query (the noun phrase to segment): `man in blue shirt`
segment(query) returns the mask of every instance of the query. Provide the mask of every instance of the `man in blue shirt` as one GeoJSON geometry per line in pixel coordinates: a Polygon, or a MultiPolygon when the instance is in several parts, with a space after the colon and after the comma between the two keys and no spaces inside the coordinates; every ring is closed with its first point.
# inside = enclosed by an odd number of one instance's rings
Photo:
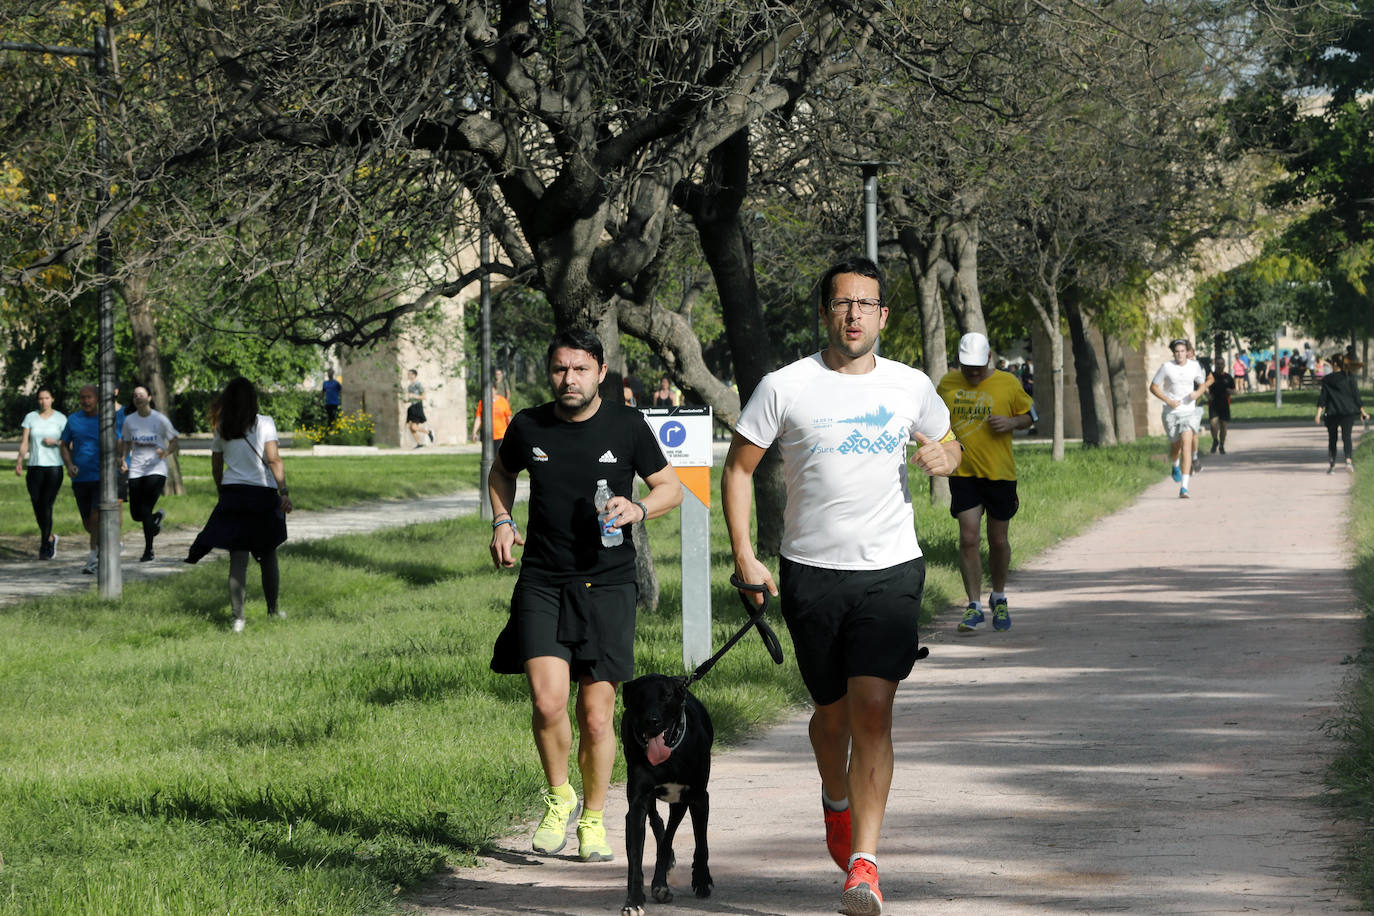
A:
{"type": "MultiPolygon", "coordinates": [[[[79,398],[82,410],[69,416],[60,438],[62,459],[72,479],[72,488],[83,524],[90,537],[90,549],[83,573],[94,574],[98,567],[98,543],[101,472],[100,457],[100,427],[98,409],[98,398],[95,386],[86,385],[81,388],[79,398]]],[[[121,436],[124,416],[123,411],[115,410],[115,439],[121,436]]],[[[124,478],[120,478],[119,498],[119,517],[122,529],[122,506],[126,495],[124,478]]]]}
{"type": "Polygon", "coordinates": [[[323,385],[323,391],[327,425],[331,428],[335,425],[341,403],[341,383],[335,379],[335,369],[327,369],[327,378],[323,385]]]}

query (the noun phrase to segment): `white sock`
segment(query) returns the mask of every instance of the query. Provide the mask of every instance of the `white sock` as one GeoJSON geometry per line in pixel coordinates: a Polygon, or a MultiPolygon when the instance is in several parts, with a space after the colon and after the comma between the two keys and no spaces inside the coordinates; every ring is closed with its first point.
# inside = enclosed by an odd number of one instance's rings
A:
{"type": "Polygon", "coordinates": [[[1176,469],[1181,467],[1181,458],[1174,460],[1173,465],[1176,469]]]}
{"type": "Polygon", "coordinates": [[[1186,489],[1189,484],[1190,474],[1182,474],[1181,484],[1182,488],[1186,489]]]}
{"type": "Polygon", "coordinates": [[[983,610],[980,600],[973,600],[968,602],[968,606],[980,612],[983,610]]]}
{"type": "Polygon", "coordinates": [[[822,796],[823,806],[828,810],[835,812],[842,812],[849,809],[849,802],[848,798],[837,801],[830,799],[823,789],[822,796]]]}
{"type": "Polygon", "coordinates": [[[854,853],[849,860],[849,868],[852,869],[857,861],[862,859],[868,861],[873,864],[876,869],[878,862],[877,864],[876,856],[868,853],[854,853]]]}
{"type": "Polygon", "coordinates": [[[992,592],[990,595],[990,603],[995,605],[1000,600],[1005,600],[1005,594],[1000,592],[992,592]]]}

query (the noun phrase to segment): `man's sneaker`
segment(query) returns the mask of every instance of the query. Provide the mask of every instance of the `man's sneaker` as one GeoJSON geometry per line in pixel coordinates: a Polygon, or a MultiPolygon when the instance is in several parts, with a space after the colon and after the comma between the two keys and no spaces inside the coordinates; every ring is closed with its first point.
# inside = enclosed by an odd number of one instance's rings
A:
{"type": "Polygon", "coordinates": [[[997,631],[1005,631],[1011,629],[1011,622],[1009,612],[1008,603],[1004,597],[992,602],[992,621],[993,629],[997,631]]]}
{"type": "Polygon", "coordinates": [[[269,619],[278,620],[284,620],[287,616],[284,611],[280,609],[270,610],[267,615],[269,619]]]}
{"type": "Polygon", "coordinates": [[[978,627],[984,623],[985,619],[984,615],[980,607],[975,604],[970,603],[957,627],[957,632],[962,633],[972,633],[977,631],[978,627]]]}
{"type": "Polygon", "coordinates": [[[1177,464],[1173,465],[1171,474],[1172,478],[1175,482],[1181,482],[1182,478],[1181,466],[1177,464]]]}
{"type": "Polygon", "coordinates": [[[1189,493],[1187,487],[1181,487],[1179,493],[1179,498],[1185,499],[1189,498],[1189,493]]]}
{"type": "Polygon", "coordinates": [[[153,550],[150,548],[144,551],[140,558],[140,562],[147,562],[152,561],[155,557],[153,550]]]}
{"type": "Polygon", "coordinates": [[[552,792],[546,792],[542,797],[547,809],[544,816],[532,837],[532,850],[537,853],[551,855],[562,851],[566,844],[566,835],[568,823],[577,806],[576,798],[566,802],[558,795],[552,792]]]}
{"type": "Polygon", "coordinates": [[[846,916],[882,916],[882,899],[876,865],[866,859],[857,859],[848,871],[848,876],[841,896],[840,913],[846,916]]]}
{"type": "Polygon", "coordinates": [[[603,820],[590,821],[585,818],[579,818],[576,830],[578,841],[578,856],[581,861],[590,862],[613,861],[613,852],[607,841],[603,820]]]}
{"type": "Polygon", "coordinates": [[[98,556],[91,555],[81,569],[83,574],[95,574],[98,570],[98,556]]]}
{"type": "Polygon", "coordinates": [[[833,811],[823,805],[826,845],[833,860],[841,870],[847,872],[852,846],[852,819],[849,807],[842,811],[833,811]]]}
{"type": "Polygon", "coordinates": [[[159,510],[152,514],[152,520],[154,524],[154,534],[160,534],[162,530],[165,513],[163,510],[159,510]]]}
{"type": "Polygon", "coordinates": [[[428,439],[431,444],[433,444],[435,440],[435,436],[432,430],[427,430],[428,439]]]}
{"type": "Polygon", "coordinates": [[[241,633],[245,630],[246,622],[244,618],[239,617],[234,619],[231,629],[235,633],[241,633]]]}

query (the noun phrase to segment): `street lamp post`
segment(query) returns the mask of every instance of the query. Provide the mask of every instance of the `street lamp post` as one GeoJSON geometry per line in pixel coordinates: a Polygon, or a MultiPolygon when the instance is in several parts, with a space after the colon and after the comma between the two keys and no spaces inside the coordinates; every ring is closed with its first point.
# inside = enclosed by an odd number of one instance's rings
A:
{"type": "Polygon", "coordinates": [[[494,518],[487,482],[495,458],[493,437],[494,421],[493,375],[491,361],[490,304],[490,276],[485,270],[490,261],[490,237],[484,224],[480,233],[479,254],[483,271],[480,281],[481,366],[482,404],[483,415],[481,427],[481,468],[479,484],[480,517],[488,521],[494,518]]]}
{"type": "MultiPolygon", "coordinates": [[[[101,597],[115,599],[122,595],[122,577],[119,562],[119,536],[121,507],[118,501],[114,397],[116,386],[112,276],[113,272],[113,245],[108,227],[101,226],[96,238],[96,257],[98,282],[98,336],[100,487],[98,590],[101,597]]],[[[0,50],[91,58],[94,62],[99,110],[96,120],[100,177],[97,189],[97,211],[102,210],[109,202],[107,107],[111,89],[111,76],[109,68],[109,33],[107,27],[97,26],[94,30],[93,46],[88,48],[17,42],[0,42],[0,50]]]]}

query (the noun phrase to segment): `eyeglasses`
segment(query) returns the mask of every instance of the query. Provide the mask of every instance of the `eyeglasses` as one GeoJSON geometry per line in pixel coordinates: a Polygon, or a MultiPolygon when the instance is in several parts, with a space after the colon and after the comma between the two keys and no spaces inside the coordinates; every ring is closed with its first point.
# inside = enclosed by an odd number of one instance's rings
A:
{"type": "Polygon", "coordinates": [[[843,313],[848,311],[852,305],[856,307],[861,314],[870,315],[875,314],[882,305],[881,299],[865,298],[861,299],[835,298],[828,301],[828,309],[834,313],[843,313]]]}

